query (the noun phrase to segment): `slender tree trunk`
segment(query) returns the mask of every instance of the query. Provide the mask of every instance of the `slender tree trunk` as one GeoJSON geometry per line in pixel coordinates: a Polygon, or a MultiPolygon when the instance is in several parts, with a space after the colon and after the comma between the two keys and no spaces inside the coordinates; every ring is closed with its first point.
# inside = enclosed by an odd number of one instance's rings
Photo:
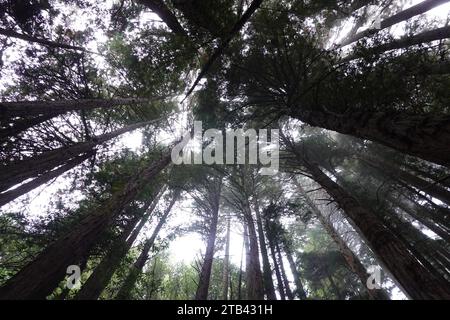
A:
{"type": "Polygon", "coordinates": [[[298,108],[290,114],[294,117],[313,126],[316,126],[361,138],[371,140],[392,148],[401,152],[415,156],[445,166],[450,167],[450,126],[450,116],[446,115],[432,114],[428,114],[416,115],[391,111],[381,112],[372,112],[368,110],[354,111],[344,114],[338,115],[316,109],[304,110],[306,109],[298,108]]]}
{"type": "Polygon", "coordinates": [[[227,223],[226,238],[225,253],[223,271],[223,280],[222,278],[223,286],[222,299],[224,300],[228,300],[228,290],[230,281],[229,276],[229,267],[230,245],[230,218],[231,217],[227,216],[227,223]]]}
{"type": "Polygon", "coordinates": [[[14,189],[1,193],[0,194],[0,207],[27,193],[32,190],[48,182],[53,179],[58,177],[67,171],[77,166],[93,155],[93,152],[89,152],[76,157],[69,161],[65,164],[54,170],[45,173],[39,176],[31,181],[25,183],[14,189]]]}
{"type": "Polygon", "coordinates": [[[326,231],[334,241],[350,269],[357,275],[366,291],[371,299],[380,300],[389,300],[389,297],[383,289],[369,289],[366,284],[367,280],[370,276],[366,269],[355,254],[351,250],[340,236],[332,224],[322,214],[315,204],[308,195],[302,186],[294,178],[293,180],[297,188],[308,206],[319,220],[326,231]]]}
{"type": "Polygon", "coordinates": [[[365,154],[357,157],[369,166],[375,167],[379,171],[386,174],[395,179],[400,180],[409,185],[413,186],[431,196],[440,200],[450,206],[450,192],[432,182],[429,182],[411,174],[410,173],[399,168],[394,166],[388,162],[380,159],[376,157],[365,154]]]}
{"type": "Polygon", "coordinates": [[[286,253],[287,259],[289,263],[291,271],[294,277],[294,279],[296,286],[296,292],[295,292],[300,299],[301,300],[306,300],[307,298],[306,292],[302,283],[300,274],[296,266],[294,259],[290,250],[286,250],[286,253]]]}
{"type": "Polygon", "coordinates": [[[249,205],[245,214],[245,218],[248,229],[249,247],[249,263],[247,264],[248,268],[246,271],[246,279],[247,299],[252,300],[263,300],[264,296],[263,279],[260,264],[259,258],[258,241],[255,226],[253,222],[253,219],[249,205]]]}
{"type": "MultiPolygon", "coordinates": [[[[0,141],[5,140],[9,137],[14,137],[30,128],[49,120],[54,117],[60,113],[51,113],[43,115],[37,116],[30,119],[24,119],[14,122],[12,126],[8,126],[0,130],[0,141]]],[[[0,118],[2,118],[2,114],[1,112],[2,108],[0,106],[0,118]]]]}
{"type": "Polygon", "coordinates": [[[241,253],[240,265],[239,272],[238,281],[237,296],[237,300],[242,300],[242,284],[243,266],[243,259],[244,253],[246,246],[246,229],[244,224],[244,231],[242,248],[241,253]]]}
{"type": "Polygon", "coordinates": [[[209,228],[209,233],[207,242],[207,246],[198,284],[197,290],[196,291],[195,300],[207,300],[212,267],[214,257],[214,253],[217,230],[218,219],[220,195],[220,186],[219,189],[214,196],[214,202],[212,205],[211,218],[211,222],[209,228]]]}
{"type": "Polygon", "coordinates": [[[86,52],[90,52],[85,49],[85,48],[77,46],[70,45],[56,42],[49,40],[31,36],[24,34],[19,33],[14,31],[15,30],[10,30],[2,28],[0,28],[0,34],[8,37],[20,39],[28,42],[37,43],[44,45],[48,47],[55,48],[68,49],[81,51],[86,52]]]}
{"type": "Polygon", "coordinates": [[[154,230],[150,238],[146,240],[143,248],[140,255],[134,263],[130,270],[121,287],[115,299],[121,300],[125,300],[129,299],[132,290],[148,259],[150,251],[159,232],[165,223],[170,212],[173,206],[179,198],[180,194],[180,190],[175,190],[171,200],[168,206],[165,210],[154,230]]]}
{"type": "MultiPolygon", "coordinates": [[[[393,50],[400,49],[404,49],[412,46],[430,42],[445,39],[450,38],[450,26],[448,26],[428,31],[423,32],[416,35],[410,36],[405,36],[401,38],[387,42],[378,46],[368,48],[368,52],[372,55],[379,55],[388,51],[393,50]]],[[[356,53],[345,57],[340,62],[348,62],[359,58],[363,58],[367,53],[362,54],[360,53],[356,53]]]]}
{"type": "Polygon", "coordinates": [[[15,161],[9,164],[0,167],[1,168],[0,177],[0,191],[6,190],[14,186],[27,179],[35,177],[45,173],[47,171],[64,164],[71,159],[82,154],[88,153],[93,151],[95,147],[122,134],[126,133],[153,123],[155,121],[148,121],[130,125],[106,134],[96,137],[89,141],[85,142],[76,143],[70,146],[57,149],[45,152],[33,157],[15,161]]]}
{"type": "Polygon", "coordinates": [[[0,289],[0,299],[45,299],[64,277],[67,267],[75,263],[88,253],[120,213],[127,204],[134,199],[140,190],[154,179],[171,161],[170,150],[163,154],[161,158],[154,162],[131,179],[123,189],[114,193],[109,200],[93,210],[76,226],[66,234],[51,244],[34,259],[4,284],[0,289]]]}
{"type": "Polygon", "coordinates": [[[345,46],[357,41],[361,39],[372,35],[377,33],[382,30],[390,27],[394,25],[407,20],[411,18],[424,13],[442,4],[449,2],[449,0],[427,0],[420,3],[398,13],[392,16],[381,21],[379,26],[374,29],[368,29],[355,34],[351,37],[341,43],[340,46],[345,46]]]}
{"type": "Polygon", "coordinates": [[[268,300],[276,300],[276,296],[272,276],[272,272],[269,260],[266,244],[263,227],[258,200],[254,195],[254,206],[258,231],[260,247],[263,265],[264,287],[268,300]]]}
{"type": "Polygon", "coordinates": [[[280,247],[278,242],[276,242],[276,249],[279,263],[280,271],[284,285],[286,295],[289,300],[293,300],[294,298],[294,296],[291,290],[290,286],[289,281],[286,274],[282,257],[280,247]]]}
{"type": "Polygon", "coordinates": [[[450,289],[447,285],[442,283],[432,274],[418,262],[401,240],[394,235],[373,212],[361,206],[358,201],[321,171],[317,165],[303,160],[303,164],[315,181],[321,185],[333,198],[348,216],[362,236],[364,236],[373,251],[383,263],[401,286],[410,297],[414,299],[446,299],[450,298],[450,289]]]}
{"type": "MultiPolygon", "coordinates": [[[[267,239],[268,239],[269,246],[271,253],[272,258],[275,272],[277,280],[278,289],[280,296],[281,301],[286,299],[286,298],[281,274],[277,260],[276,255],[274,240],[271,235],[268,235],[267,239]]],[[[266,230],[268,230],[267,224],[267,220],[266,223],[266,230]]]]}
{"type": "Polygon", "coordinates": [[[147,222],[155,208],[165,188],[157,193],[150,205],[151,206],[144,205],[145,213],[138,224],[139,217],[125,229],[122,234],[116,241],[108,252],[89,277],[75,297],[75,300],[94,300],[98,299],[100,295],[106,287],[115,272],[126,255],[142,229],[147,222]]]}
{"type": "Polygon", "coordinates": [[[71,111],[82,110],[91,110],[97,108],[111,108],[119,106],[142,105],[154,101],[163,99],[165,97],[157,97],[152,99],[146,98],[126,98],[104,99],[87,99],[69,100],[47,101],[24,101],[4,102],[0,102],[0,114],[2,118],[7,118],[31,116],[49,115],[53,116],[71,111]]]}

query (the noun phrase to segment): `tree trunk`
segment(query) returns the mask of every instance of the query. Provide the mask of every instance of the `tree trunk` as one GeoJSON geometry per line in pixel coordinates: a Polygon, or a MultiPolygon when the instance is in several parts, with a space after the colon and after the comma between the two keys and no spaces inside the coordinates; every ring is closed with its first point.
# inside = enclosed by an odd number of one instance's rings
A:
{"type": "Polygon", "coordinates": [[[266,244],[263,227],[258,200],[254,195],[253,200],[254,206],[258,231],[260,247],[263,265],[263,274],[264,278],[263,279],[265,292],[268,300],[276,300],[276,296],[272,276],[272,272],[269,260],[266,244]]]}
{"type": "MultiPolygon", "coordinates": [[[[4,141],[9,137],[14,137],[32,127],[47,121],[56,116],[60,113],[49,113],[51,114],[46,114],[34,117],[30,119],[23,119],[13,122],[13,126],[8,126],[0,130],[0,141],[4,141]]],[[[0,106],[0,118],[1,116],[1,112],[2,108],[0,106]]]]}
{"type": "Polygon", "coordinates": [[[212,204],[211,217],[211,222],[209,228],[209,233],[207,242],[207,246],[198,284],[195,297],[195,300],[207,300],[208,296],[208,292],[214,255],[215,244],[217,232],[218,217],[220,201],[220,192],[221,186],[218,190],[214,196],[214,200],[212,204]]]}
{"type": "Polygon", "coordinates": [[[180,190],[175,190],[171,200],[168,206],[165,210],[154,230],[150,238],[146,240],[143,248],[139,256],[132,266],[119,291],[115,298],[119,300],[125,300],[129,299],[132,290],[148,259],[150,251],[159,232],[165,223],[170,212],[173,206],[179,198],[180,194],[180,190]]]}
{"type": "Polygon", "coordinates": [[[176,17],[165,4],[163,0],[138,0],[138,2],[147,7],[160,17],[164,22],[174,33],[182,36],[187,38],[188,34],[181,25],[176,17]]]}
{"type": "MultiPolygon", "coordinates": [[[[272,258],[275,272],[277,280],[278,289],[280,296],[281,301],[286,299],[286,298],[281,274],[277,260],[276,255],[274,240],[271,235],[268,235],[267,239],[268,239],[269,246],[271,253],[272,258]]],[[[267,220],[266,222],[266,230],[268,230],[269,229],[267,225],[267,220]]]]}
{"type": "Polygon", "coordinates": [[[424,13],[442,4],[449,2],[449,0],[427,0],[422,2],[381,21],[379,26],[374,29],[368,29],[360,32],[349,38],[341,43],[340,46],[345,46],[357,41],[361,39],[372,35],[377,33],[382,30],[409,19],[416,16],[424,13]]]}
{"type": "Polygon", "coordinates": [[[376,214],[360,205],[359,202],[321,171],[317,165],[306,161],[302,161],[303,165],[312,176],[314,180],[326,190],[338,204],[352,221],[355,226],[362,236],[366,239],[367,243],[382,262],[409,296],[414,299],[450,299],[450,288],[444,284],[440,282],[436,276],[432,274],[418,262],[401,240],[389,230],[377,216],[376,214]]]}
{"type": "Polygon", "coordinates": [[[3,119],[8,118],[32,116],[49,115],[55,116],[56,115],[71,111],[82,110],[91,110],[97,108],[110,108],[120,106],[140,105],[141,104],[149,103],[156,100],[160,100],[164,97],[158,97],[153,99],[139,98],[126,98],[104,99],[89,99],[69,100],[47,101],[26,101],[4,102],[0,102],[0,114],[3,119]]]}
{"type": "Polygon", "coordinates": [[[0,289],[0,299],[45,299],[65,276],[66,268],[75,263],[88,253],[128,203],[134,199],[140,190],[154,179],[171,161],[170,149],[161,156],[162,157],[134,176],[123,189],[114,193],[109,200],[94,209],[73,229],[50,245],[35,258],[4,284],[0,289]]]}
{"type": "Polygon", "coordinates": [[[382,173],[386,174],[395,179],[400,180],[409,185],[413,186],[431,196],[440,200],[450,206],[450,192],[443,188],[437,185],[432,182],[429,182],[411,174],[410,173],[399,168],[394,166],[388,162],[380,159],[376,157],[365,154],[357,157],[363,162],[375,168],[382,173]]]}
{"type": "Polygon", "coordinates": [[[227,216],[227,221],[226,238],[225,253],[224,260],[223,273],[223,277],[222,281],[223,285],[222,299],[224,300],[228,300],[228,291],[230,279],[229,278],[229,267],[230,245],[230,218],[231,217],[227,216]]]}
{"type": "Polygon", "coordinates": [[[138,219],[129,224],[120,237],[115,242],[112,247],[97,266],[93,272],[77,294],[74,299],[77,300],[96,300],[107,286],[114,273],[126,255],[142,229],[147,222],[155,208],[164,190],[157,192],[148,209],[146,204],[144,207],[145,213],[138,224],[139,216],[137,216],[138,219]]]}
{"type": "Polygon", "coordinates": [[[306,292],[301,281],[301,277],[299,272],[296,266],[294,259],[290,250],[286,250],[286,254],[294,279],[296,286],[296,293],[300,300],[306,300],[307,298],[306,292]]]}
{"type": "Polygon", "coordinates": [[[374,141],[404,153],[412,155],[445,166],[450,167],[450,126],[450,116],[446,115],[432,114],[428,114],[416,115],[391,111],[383,112],[372,112],[368,110],[354,111],[339,115],[317,109],[306,110],[301,108],[298,108],[292,111],[290,115],[310,125],[332,130],[344,134],[348,134],[357,137],[374,141]]]}
{"type": "Polygon", "coordinates": [[[15,38],[34,43],[38,43],[46,46],[52,48],[58,48],[76,50],[85,52],[89,52],[89,51],[82,47],[65,44],[56,42],[49,40],[31,36],[24,34],[19,33],[14,31],[15,30],[10,30],[2,28],[0,28],[0,34],[5,35],[5,36],[15,38]]]}
{"type": "Polygon", "coordinates": [[[263,300],[264,296],[263,279],[260,264],[259,258],[258,241],[255,226],[253,222],[253,219],[249,205],[245,214],[245,218],[248,229],[249,247],[249,263],[247,264],[248,268],[246,271],[246,278],[247,300],[263,300]]]}
{"type": "Polygon", "coordinates": [[[0,180],[0,191],[6,190],[29,178],[32,178],[44,173],[58,166],[63,165],[69,160],[82,154],[88,153],[93,151],[95,147],[122,134],[153,123],[155,121],[148,121],[130,125],[106,134],[96,137],[89,141],[76,143],[70,146],[60,148],[53,150],[47,151],[36,156],[16,161],[1,167],[0,180]]]}
{"type": "Polygon", "coordinates": [[[326,231],[334,241],[350,269],[357,275],[366,291],[371,299],[380,300],[389,300],[389,297],[383,289],[369,289],[366,284],[367,280],[370,276],[366,269],[355,254],[351,250],[340,236],[332,224],[325,218],[300,184],[299,184],[294,177],[293,181],[308,206],[320,222],[326,231]]]}
{"type": "Polygon", "coordinates": [[[286,295],[289,300],[293,300],[294,298],[293,294],[290,287],[289,281],[286,274],[282,257],[280,247],[278,242],[276,242],[276,249],[278,257],[279,263],[280,271],[282,278],[285,290],[286,295]]]}
{"type": "Polygon", "coordinates": [[[58,177],[67,171],[77,166],[87,159],[93,155],[93,152],[89,152],[71,159],[67,163],[56,169],[45,173],[39,176],[31,181],[25,183],[14,189],[1,193],[0,194],[0,207],[27,193],[32,190],[44,184],[53,179],[58,177]]]}
{"type": "MultiPolygon", "coordinates": [[[[367,48],[368,52],[372,55],[379,55],[388,51],[398,49],[404,49],[412,46],[430,42],[445,39],[450,37],[450,26],[446,26],[438,29],[427,31],[411,36],[405,36],[401,38],[387,42],[378,46],[367,48]]],[[[340,62],[348,62],[356,59],[363,58],[368,53],[354,53],[343,58],[340,62]]]]}

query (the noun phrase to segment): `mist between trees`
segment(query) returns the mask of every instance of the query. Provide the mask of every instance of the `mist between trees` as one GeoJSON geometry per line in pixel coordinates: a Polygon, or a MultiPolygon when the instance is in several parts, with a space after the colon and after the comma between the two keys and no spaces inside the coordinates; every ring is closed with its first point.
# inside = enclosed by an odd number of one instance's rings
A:
{"type": "Polygon", "coordinates": [[[405,1],[358,0],[348,1],[197,0],[47,1],[5,1],[0,4],[0,167],[0,299],[144,299],[306,300],[311,299],[450,299],[450,96],[449,17],[450,1],[439,0],[405,1]],[[227,141],[228,132],[238,136],[227,141]]]}

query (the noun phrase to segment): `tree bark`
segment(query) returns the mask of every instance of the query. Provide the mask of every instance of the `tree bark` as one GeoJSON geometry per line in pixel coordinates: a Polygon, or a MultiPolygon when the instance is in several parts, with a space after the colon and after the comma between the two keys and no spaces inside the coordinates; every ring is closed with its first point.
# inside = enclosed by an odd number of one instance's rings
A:
{"type": "Polygon", "coordinates": [[[302,161],[303,165],[312,176],[314,180],[326,190],[333,198],[351,220],[359,232],[365,239],[373,251],[384,264],[400,285],[411,298],[416,299],[450,299],[450,289],[447,285],[440,282],[438,278],[421,265],[397,236],[390,231],[377,216],[372,211],[361,206],[358,201],[320,170],[317,165],[306,161],[302,161]]]}
{"type": "Polygon", "coordinates": [[[222,281],[223,285],[222,299],[224,300],[228,300],[228,291],[230,279],[229,278],[229,267],[230,245],[230,218],[228,215],[227,220],[226,238],[225,253],[224,260],[223,273],[223,277],[222,281]]]}
{"type": "Polygon", "coordinates": [[[297,188],[308,206],[320,222],[326,231],[334,241],[350,269],[357,275],[366,291],[371,299],[380,300],[389,300],[389,297],[383,289],[369,289],[366,284],[367,280],[370,276],[366,269],[355,254],[351,250],[337,232],[332,223],[327,220],[322,214],[315,204],[308,195],[302,186],[294,178],[293,180],[297,188]]]}
{"type": "Polygon", "coordinates": [[[354,111],[339,115],[317,109],[310,109],[308,110],[297,108],[290,113],[291,116],[311,125],[339,132],[339,133],[352,135],[359,138],[371,140],[392,148],[401,152],[427,160],[448,167],[450,167],[450,126],[450,116],[441,114],[425,114],[417,115],[400,112],[391,111],[381,112],[365,110],[358,111],[354,111]]]}
{"type": "MultiPolygon", "coordinates": [[[[25,119],[14,121],[12,126],[8,126],[0,130],[0,141],[7,140],[8,137],[14,137],[23,132],[37,125],[49,120],[56,116],[60,113],[50,113],[44,115],[36,116],[30,119],[25,119]]],[[[1,117],[1,111],[0,112],[1,117]]],[[[3,117],[2,120],[3,122],[3,117]]],[[[1,106],[0,109],[1,110],[1,106]]]]}
{"type": "Polygon", "coordinates": [[[145,214],[141,217],[137,216],[137,219],[128,225],[120,237],[115,242],[111,248],[101,261],[76,295],[74,299],[77,300],[96,300],[104,290],[123,259],[126,255],[142,229],[149,219],[157,204],[164,190],[164,189],[158,192],[148,208],[144,205],[145,214]]]}
{"type": "Polygon", "coordinates": [[[294,277],[294,281],[296,285],[296,293],[300,300],[306,300],[307,298],[306,292],[302,283],[300,274],[296,266],[294,259],[290,250],[286,249],[285,251],[290,267],[292,273],[294,277]]]}
{"type": "Polygon", "coordinates": [[[268,255],[264,233],[262,220],[261,217],[258,199],[254,195],[253,200],[259,237],[259,242],[261,253],[263,265],[263,280],[265,292],[268,300],[276,300],[276,296],[272,276],[272,272],[269,260],[268,255]]]}
{"type": "Polygon", "coordinates": [[[180,190],[176,189],[172,197],[171,201],[158,222],[150,238],[146,240],[143,248],[139,256],[132,266],[119,291],[115,298],[119,300],[125,300],[129,299],[132,290],[148,259],[150,251],[157,237],[159,232],[165,223],[170,212],[173,206],[179,198],[180,194],[180,190]]]}
{"type": "Polygon", "coordinates": [[[449,0],[427,0],[422,2],[407,9],[397,13],[392,16],[381,21],[380,26],[375,29],[368,29],[355,34],[351,37],[341,43],[340,46],[345,46],[357,41],[361,39],[372,35],[377,33],[382,30],[409,19],[413,17],[424,13],[442,4],[449,2],[449,0]]]}
{"type": "Polygon", "coordinates": [[[218,217],[220,201],[220,196],[221,184],[218,189],[219,190],[214,190],[215,194],[213,196],[214,199],[211,207],[211,220],[209,228],[209,232],[206,249],[199,280],[195,296],[195,300],[207,300],[212,267],[214,256],[215,243],[216,239],[217,231],[218,217]]]}
{"type": "Polygon", "coordinates": [[[150,124],[156,120],[151,120],[153,121],[142,122],[130,125],[106,134],[93,138],[89,141],[76,143],[72,145],[45,152],[35,156],[12,162],[6,165],[1,166],[0,179],[0,191],[6,190],[29,178],[35,177],[45,173],[47,171],[64,164],[71,159],[85,153],[89,153],[93,151],[95,147],[120,135],[150,124]]]}
{"type": "Polygon", "coordinates": [[[19,33],[14,31],[15,30],[10,30],[2,28],[0,28],[0,34],[9,37],[20,39],[28,42],[37,43],[44,45],[51,48],[57,48],[74,50],[86,52],[91,52],[80,46],[75,46],[62,43],[60,43],[45,39],[31,36],[24,34],[19,33]]]}
{"type": "MultiPolygon", "coordinates": [[[[278,292],[279,290],[280,298],[281,300],[285,300],[286,298],[281,274],[277,260],[275,247],[274,240],[271,235],[268,235],[268,240],[269,246],[271,253],[272,258],[275,272],[277,280],[278,292]]],[[[267,225],[268,222],[266,220],[266,230],[268,230],[269,229],[267,225]]]]}
{"type": "Polygon", "coordinates": [[[278,241],[276,241],[276,244],[275,244],[279,262],[280,271],[282,278],[285,290],[286,295],[289,300],[293,300],[294,298],[294,296],[290,287],[289,280],[288,280],[284,266],[283,259],[281,254],[281,250],[278,241]]]}
{"type": "Polygon", "coordinates": [[[97,242],[127,204],[135,198],[138,193],[146,184],[151,182],[171,161],[170,150],[163,154],[161,158],[153,163],[133,177],[123,189],[114,193],[109,200],[93,210],[81,222],[65,235],[51,244],[34,259],[4,284],[0,289],[0,299],[45,299],[54,289],[64,277],[68,266],[81,260],[97,242]]]}

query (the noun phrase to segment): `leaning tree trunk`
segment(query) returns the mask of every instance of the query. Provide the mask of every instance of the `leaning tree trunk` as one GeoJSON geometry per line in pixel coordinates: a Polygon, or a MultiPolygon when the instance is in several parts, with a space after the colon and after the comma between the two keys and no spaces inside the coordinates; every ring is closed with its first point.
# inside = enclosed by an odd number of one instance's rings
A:
{"type": "Polygon", "coordinates": [[[132,290],[148,259],[150,251],[159,232],[165,223],[170,212],[173,206],[179,198],[180,194],[180,190],[175,190],[171,200],[168,206],[165,210],[154,230],[150,238],[146,240],[143,248],[139,256],[131,267],[131,268],[120,289],[115,298],[119,300],[124,300],[129,299],[132,290]]]}
{"type": "Polygon", "coordinates": [[[152,121],[142,122],[130,125],[106,134],[94,138],[89,141],[77,143],[70,146],[57,149],[45,152],[33,157],[15,161],[9,164],[0,167],[1,168],[0,179],[0,191],[6,190],[18,184],[27,179],[36,177],[58,166],[64,165],[69,160],[82,154],[88,153],[93,151],[95,147],[120,135],[150,124],[154,122],[154,120],[152,121]]]}
{"type": "Polygon", "coordinates": [[[405,153],[445,166],[450,167],[450,126],[450,116],[439,114],[426,114],[416,115],[403,112],[387,111],[383,112],[364,110],[359,111],[355,110],[344,114],[337,114],[317,109],[306,109],[298,108],[290,112],[290,115],[310,125],[320,127],[331,130],[365,139],[371,140],[405,153]]]}
{"type": "Polygon", "coordinates": [[[70,111],[83,110],[89,110],[97,108],[110,108],[120,106],[126,106],[143,104],[162,99],[162,97],[158,97],[156,98],[126,98],[104,99],[88,99],[68,100],[46,101],[24,101],[4,102],[0,102],[0,115],[2,119],[18,117],[40,116],[50,115],[48,116],[53,116],[65,113],[70,111]]]}
{"type": "Polygon", "coordinates": [[[284,285],[286,295],[289,300],[293,300],[294,298],[292,291],[290,287],[289,280],[288,280],[284,266],[283,259],[281,254],[281,250],[278,242],[276,240],[276,244],[275,245],[278,257],[280,270],[281,275],[284,285]]]}
{"type": "Polygon", "coordinates": [[[1,193],[0,194],[0,207],[27,193],[32,190],[44,184],[53,179],[58,177],[67,171],[77,166],[92,156],[95,152],[88,152],[70,160],[65,164],[61,166],[54,170],[45,173],[39,176],[31,181],[25,183],[14,189],[1,193]]]}
{"type": "Polygon", "coordinates": [[[358,157],[362,162],[370,166],[375,168],[382,173],[386,174],[392,178],[402,181],[410,186],[413,186],[431,196],[440,200],[450,206],[450,192],[432,182],[429,182],[397,167],[386,161],[382,160],[377,157],[371,156],[365,154],[358,157]]]}
{"type": "Polygon", "coordinates": [[[325,189],[333,198],[351,220],[359,232],[366,240],[372,250],[384,264],[400,285],[409,296],[414,299],[450,299],[450,288],[427,270],[411,253],[401,240],[387,228],[374,212],[360,205],[358,201],[349,194],[341,187],[320,170],[317,165],[307,161],[302,161],[303,165],[311,175],[315,181],[325,189]]]}
{"type": "MultiPolygon", "coordinates": [[[[12,125],[8,125],[0,130],[0,141],[5,141],[9,137],[15,137],[19,134],[35,126],[51,119],[60,113],[49,113],[44,115],[36,116],[30,119],[23,119],[16,121],[14,121],[12,125]]],[[[2,117],[1,109],[0,106],[0,117],[2,117]]]]}
{"type": "Polygon", "coordinates": [[[153,163],[130,179],[123,189],[114,193],[109,200],[93,210],[81,222],[65,235],[51,244],[35,258],[4,284],[0,289],[0,299],[45,299],[54,289],[64,277],[68,266],[76,263],[91,250],[126,205],[132,201],[143,187],[154,179],[164,168],[168,166],[171,160],[170,150],[163,154],[161,158],[153,163]]]}
{"type": "MultiPolygon", "coordinates": [[[[286,298],[281,274],[277,260],[275,248],[274,240],[270,234],[269,233],[267,237],[269,246],[271,253],[273,263],[276,277],[277,281],[278,290],[280,295],[280,300],[285,300],[286,298]]],[[[269,230],[267,223],[268,223],[266,220],[266,230],[269,230]]]]}
{"type": "Polygon", "coordinates": [[[290,250],[286,249],[286,253],[287,259],[289,263],[291,271],[294,277],[294,281],[296,285],[296,289],[295,293],[296,293],[300,300],[306,300],[307,298],[306,292],[302,283],[300,274],[297,268],[292,254],[290,250]]]}
{"type": "Polygon", "coordinates": [[[404,49],[412,46],[430,42],[445,39],[450,37],[450,26],[448,26],[428,31],[423,32],[416,35],[410,36],[406,36],[374,47],[370,47],[363,53],[358,52],[347,56],[340,60],[341,63],[347,62],[367,56],[368,52],[371,56],[374,55],[379,55],[391,50],[404,49]]]}
{"type": "Polygon", "coordinates": [[[263,300],[264,296],[263,279],[260,264],[259,258],[258,241],[255,227],[249,205],[248,204],[245,214],[244,212],[245,217],[244,217],[248,228],[249,248],[249,260],[247,264],[248,268],[246,271],[246,278],[247,300],[263,300]]]}
{"type": "Polygon", "coordinates": [[[207,247],[205,253],[204,259],[201,270],[198,284],[195,297],[195,300],[207,300],[210,280],[212,267],[214,256],[215,243],[216,239],[217,231],[218,218],[220,199],[220,186],[219,190],[215,192],[211,210],[211,220],[209,228],[209,232],[207,242],[207,247]]]}
{"type": "Polygon", "coordinates": [[[276,296],[272,276],[272,272],[269,260],[266,244],[263,227],[258,200],[254,195],[254,206],[258,231],[260,247],[263,265],[263,277],[264,287],[268,300],[276,300],[276,296]]]}
{"type": "Polygon", "coordinates": [[[335,242],[348,266],[358,277],[366,291],[371,299],[380,300],[389,300],[389,297],[383,289],[369,289],[366,284],[367,280],[370,276],[370,275],[359,259],[347,245],[338,233],[332,224],[322,214],[315,204],[308,195],[302,186],[294,178],[293,180],[297,188],[308,206],[320,222],[326,231],[335,242]]]}
{"type": "Polygon", "coordinates": [[[145,214],[141,218],[139,224],[137,219],[132,223],[129,224],[122,234],[116,241],[106,255],[96,267],[93,272],[77,294],[74,299],[77,300],[96,300],[107,286],[114,273],[115,272],[126,255],[142,229],[147,222],[155,208],[164,190],[164,189],[157,193],[156,197],[152,201],[150,207],[146,208],[148,205],[144,205],[145,214]]]}
{"type": "Polygon", "coordinates": [[[424,13],[442,4],[449,2],[449,0],[427,0],[422,2],[385,19],[381,21],[379,26],[373,29],[368,29],[355,34],[344,41],[339,46],[345,46],[357,41],[361,39],[375,34],[382,30],[390,27],[394,25],[407,20],[411,18],[424,13]]]}

